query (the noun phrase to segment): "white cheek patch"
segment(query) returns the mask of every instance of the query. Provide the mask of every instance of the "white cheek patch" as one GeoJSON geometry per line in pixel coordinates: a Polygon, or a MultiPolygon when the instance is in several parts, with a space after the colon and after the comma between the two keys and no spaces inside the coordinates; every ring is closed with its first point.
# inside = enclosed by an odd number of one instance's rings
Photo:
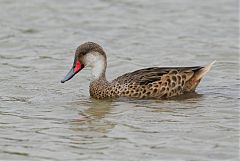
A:
{"type": "Polygon", "coordinates": [[[92,69],[93,80],[94,79],[98,79],[105,71],[106,66],[105,65],[105,59],[102,55],[97,52],[93,52],[86,54],[86,56],[84,58],[84,62],[86,66],[87,67],[91,67],[92,69]]]}

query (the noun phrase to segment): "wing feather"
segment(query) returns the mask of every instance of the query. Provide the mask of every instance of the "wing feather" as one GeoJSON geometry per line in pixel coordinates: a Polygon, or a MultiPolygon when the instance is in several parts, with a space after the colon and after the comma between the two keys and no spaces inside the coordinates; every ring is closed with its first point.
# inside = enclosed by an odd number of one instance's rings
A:
{"type": "Polygon", "coordinates": [[[146,85],[153,82],[158,81],[160,80],[163,75],[170,74],[185,74],[187,78],[186,78],[187,80],[190,79],[195,72],[203,68],[204,67],[199,66],[196,66],[192,67],[158,67],[146,68],[134,71],[134,72],[127,73],[121,76],[112,81],[116,81],[120,83],[120,84],[129,83],[134,83],[142,85],[146,85]]]}

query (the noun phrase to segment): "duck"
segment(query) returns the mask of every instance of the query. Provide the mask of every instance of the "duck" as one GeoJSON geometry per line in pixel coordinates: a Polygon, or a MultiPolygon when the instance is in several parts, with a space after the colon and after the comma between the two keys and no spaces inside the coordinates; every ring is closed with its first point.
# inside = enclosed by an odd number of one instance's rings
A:
{"type": "Polygon", "coordinates": [[[61,81],[63,83],[69,80],[75,76],[79,72],[86,67],[90,67],[92,75],[89,88],[89,92],[91,97],[97,99],[111,99],[113,98],[124,97],[142,99],[160,99],[169,98],[177,96],[183,95],[190,92],[194,92],[199,83],[203,77],[211,68],[215,61],[205,66],[179,67],[152,67],[141,69],[131,72],[122,75],[111,81],[106,80],[107,57],[105,52],[103,48],[98,44],[94,42],[86,42],[79,46],[76,50],[73,64],[71,69],[61,81]]]}

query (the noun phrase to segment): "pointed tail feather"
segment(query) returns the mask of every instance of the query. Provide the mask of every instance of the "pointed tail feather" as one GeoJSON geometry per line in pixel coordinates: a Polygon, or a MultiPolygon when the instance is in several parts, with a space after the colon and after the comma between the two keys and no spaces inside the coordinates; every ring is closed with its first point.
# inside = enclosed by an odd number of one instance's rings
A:
{"type": "Polygon", "coordinates": [[[205,66],[201,69],[195,73],[195,80],[201,80],[203,76],[207,74],[211,68],[212,66],[216,61],[216,60],[211,63],[205,66]]]}

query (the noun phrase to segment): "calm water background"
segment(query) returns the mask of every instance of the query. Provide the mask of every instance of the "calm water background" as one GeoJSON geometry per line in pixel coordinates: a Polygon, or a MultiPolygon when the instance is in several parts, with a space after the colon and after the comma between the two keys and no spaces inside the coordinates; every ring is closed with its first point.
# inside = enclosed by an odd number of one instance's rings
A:
{"type": "Polygon", "coordinates": [[[82,1],[54,0],[50,1],[44,0],[20,1],[0,0],[0,160],[54,161],[103,160],[115,161],[164,160],[202,160],[239,160],[239,92],[238,13],[238,0],[206,0],[202,1],[176,0],[147,1],[143,0],[125,0],[121,2],[114,0],[82,1]],[[84,70],[67,83],[61,85],[60,81],[71,67],[75,48],[84,41],[94,41],[102,45],[107,52],[108,60],[108,78],[112,79],[123,73],[145,67],[154,66],[180,66],[203,65],[217,59],[217,62],[198,87],[196,95],[188,98],[176,100],[127,100],[99,101],[90,98],[88,93],[89,77],[90,73],[89,69],[84,70]]]}

